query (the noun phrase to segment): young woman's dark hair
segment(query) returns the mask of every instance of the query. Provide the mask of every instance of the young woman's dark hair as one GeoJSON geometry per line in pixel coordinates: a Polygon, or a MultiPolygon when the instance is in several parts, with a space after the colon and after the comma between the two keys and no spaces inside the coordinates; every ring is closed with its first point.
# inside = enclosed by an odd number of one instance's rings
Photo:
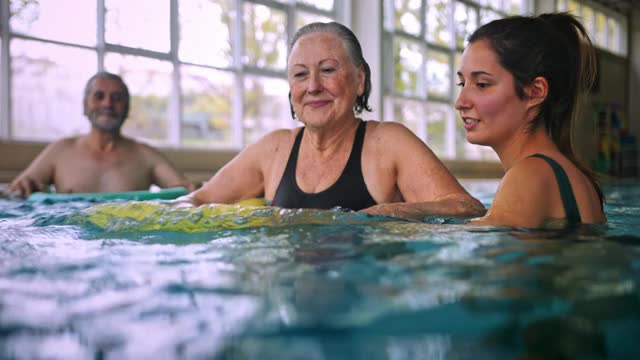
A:
{"type": "MultiPolygon", "coordinates": [[[[300,28],[294,35],[289,47],[289,53],[299,38],[308,34],[320,32],[327,32],[336,34],[344,43],[352,63],[357,67],[363,66],[365,74],[365,88],[363,94],[357,97],[354,107],[354,111],[358,114],[365,110],[372,111],[371,107],[369,106],[368,101],[371,91],[371,73],[369,65],[364,58],[360,43],[353,32],[347,27],[339,23],[335,22],[324,23],[320,22],[314,22],[306,25],[300,28]]],[[[295,118],[295,114],[291,105],[291,113],[293,118],[295,118]]],[[[292,96],[289,93],[289,98],[292,96]]]]}
{"type": "Polygon", "coordinates": [[[584,28],[576,18],[567,13],[550,13],[533,17],[517,16],[493,21],[477,29],[469,38],[469,44],[484,39],[495,52],[500,65],[513,75],[516,93],[522,100],[526,96],[524,88],[533,82],[536,77],[544,77],[548,83],[548,95],[541,104],[537,115],[530,124],[530,131],[544,126],[559,150],[581,170],[585,173],[597,191],[602,206],[604,200],[604,196],[593,172],[576,158],[572,144],[572,132],[574,124],[579,118],[581,97],[590,90],[596,75],[596,57],[594,48],[584,28]]]}

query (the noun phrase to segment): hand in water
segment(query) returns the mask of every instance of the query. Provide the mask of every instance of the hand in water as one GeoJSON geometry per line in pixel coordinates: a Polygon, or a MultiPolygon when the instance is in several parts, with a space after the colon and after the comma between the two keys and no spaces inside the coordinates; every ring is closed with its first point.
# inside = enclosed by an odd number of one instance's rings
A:
{"type": "Polygon", "coordinates": [[[190,193],[186,195],[182,196],[175,199],[167,202],[166,204],[171,207],[176,209],[181,208],[190,208],[195,206],[195,205],[192,198],[190,193]]]}

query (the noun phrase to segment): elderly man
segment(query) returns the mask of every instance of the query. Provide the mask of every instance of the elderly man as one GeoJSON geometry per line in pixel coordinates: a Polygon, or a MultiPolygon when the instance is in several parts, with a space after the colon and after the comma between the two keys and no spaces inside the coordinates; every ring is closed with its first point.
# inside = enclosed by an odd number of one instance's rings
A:
{"type": "Polygon", "coordinates": [[[10,185],[9,190],[26,197],[35,191],[43,191],[46,185],[53,184],[58,193],[111,192],[146,190],[152,184],[164,187],[184,186],[190,190],[195,188],[184,176],[179,173],[163,154],[148,145],[123,136],[120,131],[129,111],[129,94],[127,86],[119,76],[105,72],[99,72],[89,79],[86,86],[83,100],[84,112],[91,124],[91,131],[86,135],[67,138],[55,142],[47,146],[36,158],[10,185]]]}

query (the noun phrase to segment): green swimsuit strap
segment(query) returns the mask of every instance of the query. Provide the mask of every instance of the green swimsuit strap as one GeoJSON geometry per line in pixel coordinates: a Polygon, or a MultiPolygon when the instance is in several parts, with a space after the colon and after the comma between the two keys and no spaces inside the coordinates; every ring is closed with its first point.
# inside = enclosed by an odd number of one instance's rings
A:
{"type": "Polygon", "coordinates": [[[568,224],[574,225],[581,223],[581,218],[575,197],[568,176],[561,166],[554,160],[544,155],[536,153],[528,157],[536,157],[545,160],[552,168],[556,177],[565,211],[568,224]]]}

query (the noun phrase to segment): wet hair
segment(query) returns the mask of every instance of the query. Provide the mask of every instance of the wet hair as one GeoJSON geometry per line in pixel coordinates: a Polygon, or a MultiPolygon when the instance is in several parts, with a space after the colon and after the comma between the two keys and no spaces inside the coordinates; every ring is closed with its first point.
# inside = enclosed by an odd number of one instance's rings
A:
{"type": "Polygon", "coordinates": [[[124,118],[126,119],[129,113],[130,103],[130,96],[128,88],[121,77],[115,74],[104,71],[101,71],[92,76],[87,82],[85,86],[83,100],[83,108],[86,113],[88,98],[93,87],[93,83],[95,79],[101,78],[105,78],[114,80],[119,81],[122,87],[124,93],[125,107],[124,118]]]}
{"type": "Polygon", "coordinates": [[[530,132],[543,126],[561,152],[587,176],[597,191],[602,205],[605,198],[593,172],[576,158],[572,143],[572,132],[574,124],[579,118],[580,103],[583,96],[590,90],[595,78],[597,66],[595,50],[583,26],[575,17],[567,13],[548,13],[537,16],[517,16],[496,20],[482,26],[469,36],[469,43],[485,40],[494,51],[501,66],[513,75],[516,94],[521,99],[526,98],[525,87],[531,84],[538,77],[544,77],[548,83],[548,94],[539,107],[539,111],[529,125],[530,132]]]}
{"type": "MultiPolygon", "coordinates": [[[[344,44],[352,62],[357,67],[363,66],[365,77],[364,83],[365,87],[362,95],[357,96],[354,107],[354,111],[358,114],[365,110],[372,111],[371,107],[369,106],[368,101],[371,91],[371,73],[369,65],[364,58],[360,43],[353,32],[347,27],[339,23],[335,22],[324,23],[320,22],[314,22],[301,27],[294,35],[289,47],[289,54],[297,41],[302,37],[309,34],[321,32],[333,33],[339,37],[344,44]]],[[[295,118],[295,114],[291,102],[291,95],[289,92],[289,99],[292,117],[295,118]]]]}

